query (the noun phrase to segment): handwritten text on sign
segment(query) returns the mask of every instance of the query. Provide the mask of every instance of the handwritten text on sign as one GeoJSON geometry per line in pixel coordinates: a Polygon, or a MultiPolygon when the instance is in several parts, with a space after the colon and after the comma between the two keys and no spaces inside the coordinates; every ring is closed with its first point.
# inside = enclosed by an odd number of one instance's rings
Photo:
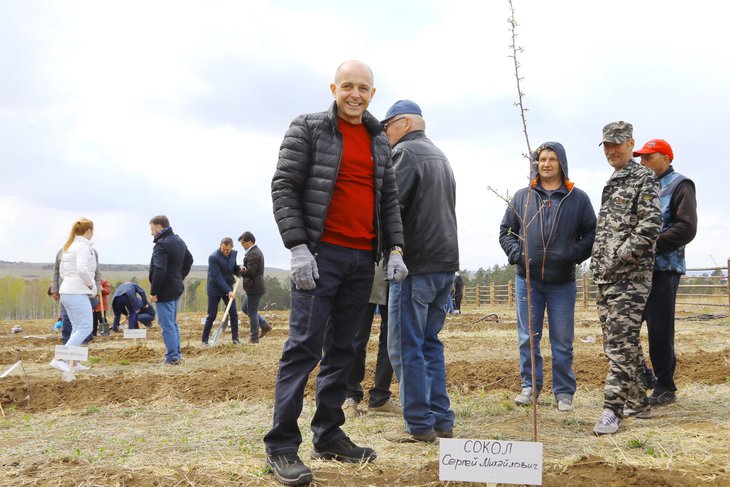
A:
{"type": "Polygon", "coordinates": [[[144,328],[139,329],[124,329],[124,339],[146,339],[147,330],[144,328]]]}
{"type": "Polygon", "coordinates": [[[88,348],[84,347],[72,346],[67,346],[55,345],[55,359],[62,360],[84,361],[88,361],[88,348]]]}
{"type": "Polygon", "coordinates": [[[439,479],[443,481],[467,481],[487,483],[542,485],[542,443],[465,439],[440,439],[439,479]]]}

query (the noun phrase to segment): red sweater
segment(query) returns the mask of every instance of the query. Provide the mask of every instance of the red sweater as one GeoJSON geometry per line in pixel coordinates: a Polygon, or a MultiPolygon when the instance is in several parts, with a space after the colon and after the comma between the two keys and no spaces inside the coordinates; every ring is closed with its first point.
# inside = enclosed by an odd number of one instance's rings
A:
{"type": "Polygon", "coordinates": [[[353,125],[338,117],[338,127],[343,137],[343,147],[340,165],[334,189],[327,214],[321,241],[341,246],[362,250],[374,250],[376,236],[374,220],[375,210],[375,192],[374,163],[371,151],[371,137],[363,124],[353,125]]]}

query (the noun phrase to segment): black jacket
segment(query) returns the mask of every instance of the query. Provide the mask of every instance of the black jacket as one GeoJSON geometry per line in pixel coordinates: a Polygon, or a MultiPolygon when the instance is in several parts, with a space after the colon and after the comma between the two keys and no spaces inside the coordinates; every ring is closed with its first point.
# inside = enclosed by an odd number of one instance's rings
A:
{"type": "Polygon", "coordinates": [[[174,233],[169,226],[154,238],[154,245],[149,272],[149,279],[151,283],[151,296],[157,296],[157,301],[172,301],[178,299],[184,291],[183,279],[188,275],[193,263],[193,258],[182,239],[174,233]]]}
{"type": "MultiPolygon", "coordinates": [[[[562,195],[556,209],[552,208],[552,220],[547,229],[544,220],[546,209],[543,205],[549,199],[538,183],[530,187],[521,189],[514,195],[505,213],[500,228],[499,240],[510,264],[516,264],[516,273],[524,277],[526,273],[523,244],[524,228],[514,210],[524,214],[529,192],[532,191],[529,208],[522,221],[528,222],[528,238],[531,277],[547,282],[566,282],[575,280],[575,267],[590,256],[595,234],[596,216],[587,194],[569,183],[570,189],[564,185],[555,192],[562,195]]],[[[549,142],[540,147],[555,151],[558,156],[564,177],[568,177],[567,157],[563,148],[559,143],[549,142]]]]}
{"type": "Polygon", "coordinates": [[[447,158],[427,137],[424,131],[419,130],[410,133],[401,138],[393,147],[392,155],[395,168],[405,243],[404,261],[411,275],[416,275],[435,272],[456,272],[459,268],[459,256],[455,207],[455,178],[447,158]]]}
{"type": "MultiPolygon", "coordinates": [[[[307,244],[311,252],[316,252],[322,235],[329,205],[339,170],[342,151],[342,135],[337,128],[338,124],[336,103],[332,103],[329,111],[302,115],[294,120],[286,133],[280,148],[277,168],[272,181],[272,195],[274,215],[285,247],[289,249],[300,244],[307,244]]],[[[389,142],[382,132],[382,125],[368,112],[364,112],[362,121],[372,138],[371,149],[375,167],[375,213],[374,218],[377,236],[376,257],[384,250],[396,245],[403,245],[402,225],[398,205],[398,195],[393,168],[391,163],[389,142]]]]}
{"type": "Polygon", "coordinates": [[[266,289],[264,277],[264,255],[257,245],[253,245],[246,253],[243,262],[245,269],[240,275],[243,279],[243,285],[244,289],[247,294],[261,294],[265,293],[266,289]]]}
{"type": "Polygon", "coordinates": [[[208,259],[207,286],[207,294],[210,296],[226,296],[232,291],[235,280],[234,273],[238,271],[236,263],[237,251],[232,250],[228,257],[224,256],[220,248],[210,255],[208,259]]]}

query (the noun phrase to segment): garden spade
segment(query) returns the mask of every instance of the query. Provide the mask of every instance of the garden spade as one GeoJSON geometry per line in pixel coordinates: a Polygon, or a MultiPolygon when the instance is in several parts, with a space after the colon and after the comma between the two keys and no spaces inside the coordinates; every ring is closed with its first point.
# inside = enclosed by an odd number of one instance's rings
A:
{"type": "Polygon", "coordinates": [[[226,306],[224,314],[217,329],[214,332],[210,340],[210,345],[215,346],[228,325],[230,308],[235,298],[235,296],[240,280],[236,277],[235,282],[233,289],[234,299],[229,299],[227,306],[226,306]]]}

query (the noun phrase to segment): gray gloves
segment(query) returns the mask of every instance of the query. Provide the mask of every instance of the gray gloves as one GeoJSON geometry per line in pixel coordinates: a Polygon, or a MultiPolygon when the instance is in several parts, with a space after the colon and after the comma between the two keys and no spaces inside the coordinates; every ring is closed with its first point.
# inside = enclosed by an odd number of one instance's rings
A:
{"type": "Polygon", "coordinates": [[[316,261],[306,244],[300,244],[290,249],[291,253],[291,278],[297,289],[306,290],[313,290],[316,286],[315,279],[319,279],[319,275],[316,261]]]}
{"type": "Polygon", "coordinates": [[[404,263],[401,251],[390,251],[386,272],[386,279],[398,283],[404,280],[408,274],[408,270],[404,263]]]}

